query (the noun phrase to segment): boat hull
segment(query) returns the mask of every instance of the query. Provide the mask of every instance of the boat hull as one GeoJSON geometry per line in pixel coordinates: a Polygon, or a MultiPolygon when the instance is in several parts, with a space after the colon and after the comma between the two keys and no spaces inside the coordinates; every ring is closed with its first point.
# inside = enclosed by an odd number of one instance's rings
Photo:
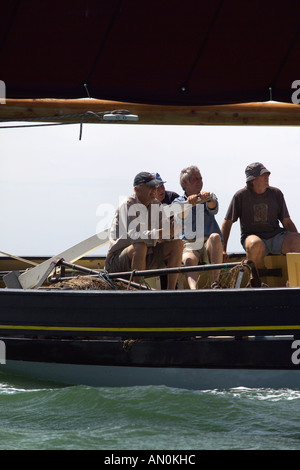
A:
{"type": "Polygon", "coordinates": [[[111,387],[115,386],[158,385],[192,389],[240,387],[283,387],[300,388],[298,351],[300,334],[300,288],[275,287],[255,289],[211,289],[164,291],[110,291],[60,290],[45,288],[36,290],[6,289],[0,290],[0,340],[5,343],[6,364],[0,365],[0,371],[64,383],[111,387]]]}
{"type": "Polygon", "coordinates": [[[298,335],[300,331],[300,287],[290,288],[242,289],[201,290],[197,291],[72,291],[4,289],[0,291],[0,334],[9,334],[32,335],[36,334],[56,336],[104,336],[132,338],[149,337],[171,337],[200,335],[229,336],[284,334],[298,335]]]}
{"type": "Polygon", "coordinates": [[[195,390],[228,389],[237,387],[287,389],[300,389],[300,370],[295,370],[225,369],[198,369],[131,367],[107,366],[91,366],[34,362],[8,361],[7,366],[0,366],[0,372],[3,372],[25,377],[54,382],[67,385],[83,385],[95,387],[119,387],[142,386],[166,386],[176,388],[195,390]]]}
{"type": "Polygon", "coordinates": [[[115,387],[158,385],[198,390],[240,387],[300,388],[299,343],[291,336],[284,337],[262,337],[238,339],[232,338],[201,338],[178,340],[139,340],[125,341],[112,339],[102,340],[79,339],[75,340],[15,338],[1,337],[6,346],[6,363],[0,366],[0,372],[16,374],[33,378],[60,382],[64,384],[78,384],[101,387],[115,387]]]}

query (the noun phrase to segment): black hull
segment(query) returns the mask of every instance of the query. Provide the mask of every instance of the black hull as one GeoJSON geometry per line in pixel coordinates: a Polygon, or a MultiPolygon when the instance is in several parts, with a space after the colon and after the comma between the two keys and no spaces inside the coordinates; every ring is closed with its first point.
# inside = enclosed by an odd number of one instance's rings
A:
{"type": "Polygon", "coordinates": [[[85,336],[103,336],[129,338],[158,337],[226,336],[265,335],[293,334],[296,338],[300,332],[300,288],[267,288],[265,289],[232,289],[188,291],[87,291],[19,290],[7,289],[0,291],[0,334],[27,335],[43,335],[64,337],[85,336]]]}
{"type": "Polygon", "coordinates": [[[79,339],[75,340],[1,337],[6,347],[6,360],[23,361],[47,363],[101,366],[143,367],[160,368],[227,369],[300,370],[298,355],[300,358],[300,344],[291,336],[284,337],[263,337],[242,339],[228,338],[202,338],[175,340],[169,339],[145,340],[89,340],[79,339]]]}
{"type": "Polygon", "coordinates": [[[0,365],[0,372],[11,372],[33,377],[68,383],[99,386],[165,385],[186,388],[224,388],[238,386],[300,388],[299,352],[300,348],[300,288],[266,288],[262,289],[232,289],[188,291],[110,291],[18,290],[6,289],[0,291],[0,326],[1,344],[5,344],[6,364],[0,365]]]}
{"type": "Polygon", "coordinates": [[[225,338],[189,339],[150,339],[123,341],[115,339],[105,340],[38,339],[1,337],[6,346],[6,364],[0,365],[0,372],[7,374],[11,373],[36,379],[50,380],[64,384],[79,384],[100,387],[144,386],[157,385],[199,390],[210,389],[222,389],[242,386],[249,387],[289,388],[300,389],[299,348],[298,341],[290,337],[278,337],[242,339],[225,338]]]}

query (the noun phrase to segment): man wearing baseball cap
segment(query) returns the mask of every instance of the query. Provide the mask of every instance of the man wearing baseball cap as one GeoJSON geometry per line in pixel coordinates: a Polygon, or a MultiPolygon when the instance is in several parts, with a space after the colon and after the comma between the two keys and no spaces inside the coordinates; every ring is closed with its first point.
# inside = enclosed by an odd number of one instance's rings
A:
{"type": "Polygon", "coordinates": [[[175,192],[171,191],[165,189],[165,185],[166,181],[163,181],[159,173],[153,173],[153,176],[160,182],[158,185],[156,193],[156,198],[163,204],[165,204],[170,205],[174,199],[178,198],[179,196],[180,195],[175,192]]]}
{"type": "Polygon", "coordinates": [[[300,252],[300,235],[290,217],[285,201],[283,193],[277,188],[269,186],[269,178],[270,172],[261,162],[254,162],[247,166],[245,171],[246,177],[246,187],[236,192],[230,204],[222,226],[222,232],[224,240],[224,254],[226,257],[226,248],[232,225],[236,221],[240,218],[241,236],[241,242],[246,252],[247,258],[255,263],[257,267],[265,255],[272,254],[285,254],[289,252],[300,252]],[[278,223],[281,222],[282,226],[278,223]]]}
{"type": "MultiPolygon", "coordinates": [[[[140,172],[135,177],[133,182],[134,194],[126,198],[121,204],[115,213],[110,232],[110,241],[105,266],[108,272],[127,272],[137,270],[180,267],[182,255],[182,241],[174,238],[173,228],[162,209],[161,203],[156,198],[156,190],[161,181],[156,179],[154,175],[148,172],[140,172]]],[[[179,274],[169,274],[167,288],[175,289],[179,274]]]]}

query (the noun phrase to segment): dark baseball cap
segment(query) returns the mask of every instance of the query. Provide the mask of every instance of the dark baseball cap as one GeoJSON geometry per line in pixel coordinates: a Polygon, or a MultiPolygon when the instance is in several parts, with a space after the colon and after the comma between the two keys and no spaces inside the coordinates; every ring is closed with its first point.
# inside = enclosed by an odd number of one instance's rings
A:
{"type": "Polygon", "coordinates": [[[256,162],[247,166],[245,171],[246,177],[246,182],[247,182],[251,181],[265,173],[266,173],[270,174],[271,172],[265,168],[265,167],[262,163],[256,162]]]}
{"type": "Polygon", "coordinates": [[[133,186],[136,186],[140,184],[145,184],[149,186],[157,186],[162,182],[158,180],[157,180],[153,174],[148,172],[140,172],[135,176],[133,186]]]}
{"type": "Polygon", "coordinates": [[[159,186],[161,186],[165,183],[167,182],[165,181],[163,181],[160,175],[161,174],[156,173],[153,173],[153,175],[155,178],[155,179],[159,181],[159,186]]]}

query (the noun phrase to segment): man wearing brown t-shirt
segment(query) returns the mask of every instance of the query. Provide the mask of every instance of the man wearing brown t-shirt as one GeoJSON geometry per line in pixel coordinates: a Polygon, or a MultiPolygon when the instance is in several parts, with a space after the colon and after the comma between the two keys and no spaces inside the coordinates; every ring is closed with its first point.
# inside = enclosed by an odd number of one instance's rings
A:
{"type": "Polygon", "coordinates": [[[246,187],[236,192],[230,204],[221,229],[224,241],[224,257],[226,257],[227,244],[231,229],[233,223],[239,218],[241,227],[241,242],[246,252],[247,259],[253,261],[257,267],[263,257],[269,254],[285,254],[289,252],[300,252],[300,235],[290,217],[285,201],[283,193],[277,188],[269,187],[269,178],[270,172],[258,161],[247,166],[245,171],[246,175],[246,187]],[[279,224],[281,221],[282,227],[279,224]]]}

